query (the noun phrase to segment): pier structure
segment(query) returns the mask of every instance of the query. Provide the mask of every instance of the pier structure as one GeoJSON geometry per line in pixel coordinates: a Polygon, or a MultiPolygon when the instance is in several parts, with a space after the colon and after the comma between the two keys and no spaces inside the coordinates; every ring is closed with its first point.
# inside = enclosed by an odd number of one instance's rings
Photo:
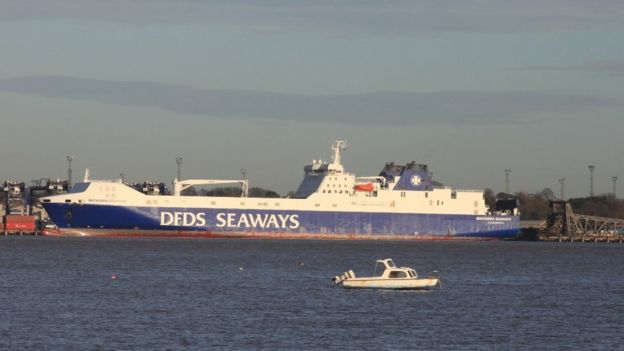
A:
{"type": "Polygon", "coordinates": [[[549,204],[549,212],[543,233],[539,238],[548,241],[567,241],[624,242],[624,220],[620,219],[577,214],[573,212],[571,205],[565,201],[551,201],[549,204]]]}

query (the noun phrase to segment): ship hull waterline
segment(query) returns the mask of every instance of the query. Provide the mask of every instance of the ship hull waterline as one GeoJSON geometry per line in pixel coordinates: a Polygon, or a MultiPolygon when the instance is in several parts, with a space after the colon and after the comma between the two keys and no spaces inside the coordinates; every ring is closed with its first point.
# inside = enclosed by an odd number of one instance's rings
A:
{"type": "Polygon", "coordinates": [[[371,241],[491,241],[508,240],[514,238],[511,236],[485,236],[481,233],[476,233],[473,235],[431,235],[422,234],[416,235],[396,235],[390,234],[382,235],[348,234],[307,233],[303,234],[299,233],[233,232],[189,231],[163,230],[121,229],[116,230],[112,229],[95,229],[64,228],[60,229],[45,229],[41,231],[41,236],[56,237],[108,237],[131,238],[227,238],[250,239],[277,239],[300,240],[348,240],[371,241]]]}

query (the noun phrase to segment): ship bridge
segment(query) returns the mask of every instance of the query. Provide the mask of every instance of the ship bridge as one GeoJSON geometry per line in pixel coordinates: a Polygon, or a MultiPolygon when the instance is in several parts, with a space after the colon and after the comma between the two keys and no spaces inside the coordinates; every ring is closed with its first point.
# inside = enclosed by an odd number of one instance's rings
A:
{"type": "Polygon", "coordinates": [[[340,188],[340,193],[345,194],[349,193],[348,188],[352,189],[355,178],[353,174],[344,171],[344,168],[341,162],[341,152],[346,149],[346,141],[335,141],[331,147],[332,151],[332,162],[328,163],[321,160],[314,160],[309,164],[304,167],[304,178],[295,193],[294,198],[307,198],[312,194],[318,192],[322,186],[331,186],[340,188]]]}

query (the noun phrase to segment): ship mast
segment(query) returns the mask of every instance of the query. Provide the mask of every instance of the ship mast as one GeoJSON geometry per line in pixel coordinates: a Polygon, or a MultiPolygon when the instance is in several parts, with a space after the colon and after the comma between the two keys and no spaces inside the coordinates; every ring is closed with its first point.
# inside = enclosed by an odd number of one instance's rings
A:
{"type": "Polygon", "coordinates": [[[346,149],[346,141],[335,141],[331,148],[333,152],[332,158],[332,162],[328,167],[329,171],[341,172],[345,171],[341,163],[341,152],[346,149]]]}

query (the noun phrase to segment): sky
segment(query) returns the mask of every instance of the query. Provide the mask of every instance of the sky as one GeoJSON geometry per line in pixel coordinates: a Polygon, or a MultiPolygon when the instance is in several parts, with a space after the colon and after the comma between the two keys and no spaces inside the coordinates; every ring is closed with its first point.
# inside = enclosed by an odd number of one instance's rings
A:
{"type": "Polygon", "coordinates": [[[257,1],[237,0],[98,0],[14,1],[0,0],[0,180],[29,180],[43,178],[66,178],[66,155],[73,155],[74,181],[89,167],[92,178],[109,179],[124,175],[128,181],[170,181],[177,175],[176,157],[183,157],[182,178],[239,179],[244,168],[251,184],[284,193],[296,189],[303,175],[303,166],[315,158],[328,161],[333,140],[347,140],[349,147],[343,154],[343,165],[358,175],[376,175],[387,161],[427,163],[438,181],[456,188],[505,190],[505,169],[511,169],[510,191],[536,192],[548,187],[559,195],[559,178],[565,178],[565,197],[588,196],[590,163],[596,166],[594,186],[596,194],[612,192],[612,176],[624,177],[623,147],[624,117],[624,1],[529,0],[403,1],[379,0],[257,1]]]}

